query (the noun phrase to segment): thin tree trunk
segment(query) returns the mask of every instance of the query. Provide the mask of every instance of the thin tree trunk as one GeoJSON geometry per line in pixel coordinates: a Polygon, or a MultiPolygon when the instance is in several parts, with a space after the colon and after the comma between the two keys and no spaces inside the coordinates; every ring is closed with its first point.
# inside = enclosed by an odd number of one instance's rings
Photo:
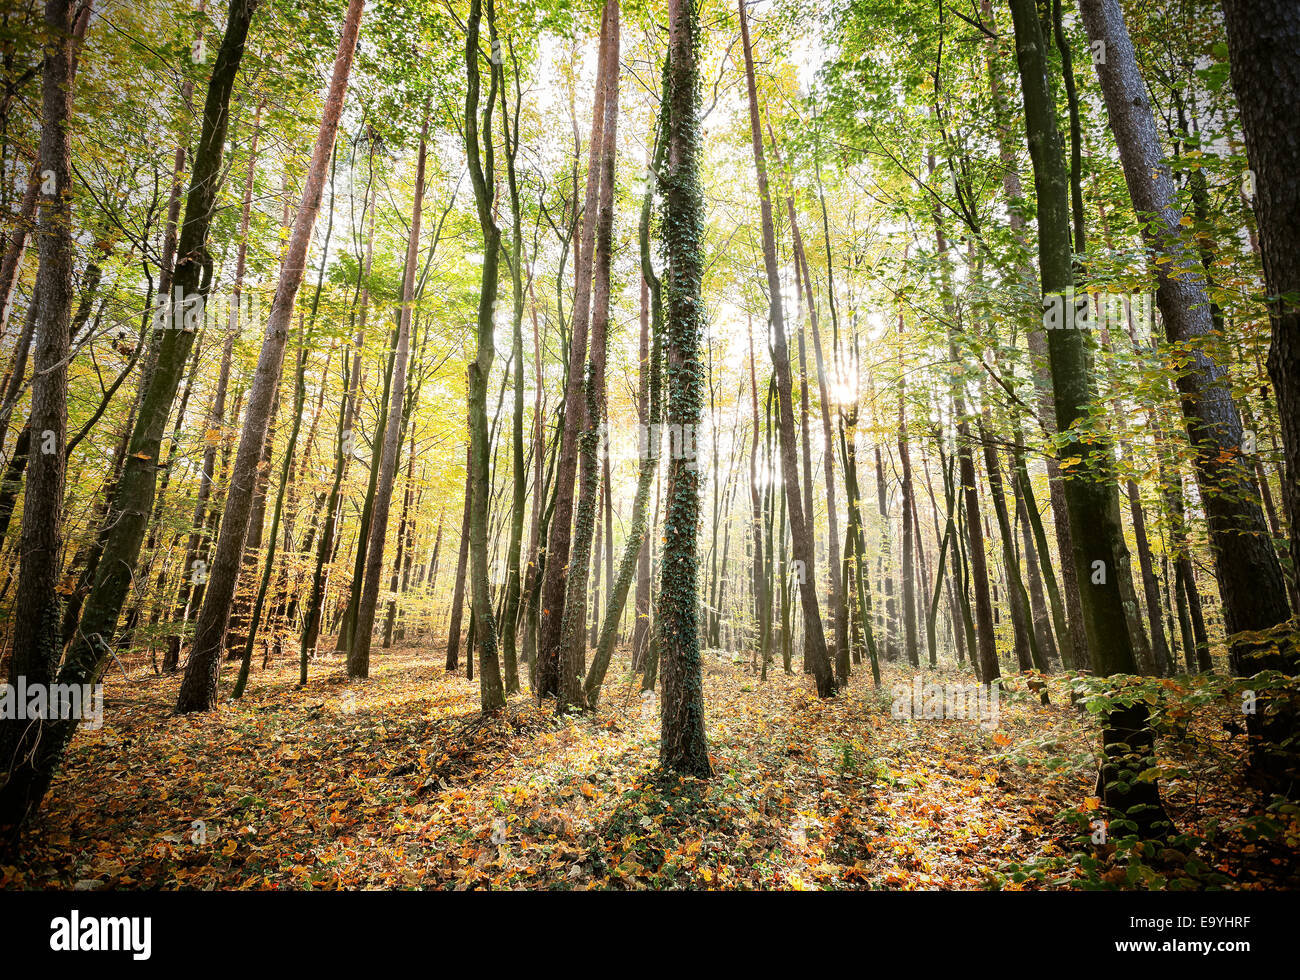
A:
{"type": "Polygon", "coordinates": [[[823,631],[816,589],[812,538],[801,499],[795,441],[795,424],[791,392],[791,374],[782,308],[781,287],[771,206],[763,148],[748,22],[743,0],[738,0],[745,62],[752,138],[762,219],[763,253],[767,279],[770,318],[774,339],[774,366],[777,378],[782,467],[796,562],[800,562],[800,584],[805,630],[805,656],[815,676],[818,695],[827,698],[835,693],[837,686],[823,631]]]}
{"type": "Polygon", "coordinates": [[[266,441],[271,403],[278,387],[294,304],[305,272],[306,256],[319,208],[355,50],[365,0],[350,0],[342,26],[340,42],[320,127],[271,310],[249,400],[245,422],[225,504],[221,532],[177,706],[180,713],[214,708],[219,690],[220,652],[227,626],[248,530],[256,472],[266,441]]]}
{"type": "Polygon", "coordinates": [[[575,268],[575,290],[564,401],[564,424],[557,463],[555,507],[550,521],[539,618],[537,683],[534,691],[536,698],[559,697],[562,671],[562,631],[573,519],[574,485],[578,461],[578,439],[583,420],[584,364],[587,358],[596,221],[598,217],[599,167],[603,144],[604,104],[609,76],[618,74],[618,66],[607,65],[608,31],[612,0],[607,0],[603,9],[601,39],[581,234],[575,268]]]}
{"type": "MultiPolygon", "coordinates": [[[[458,659],[459,653],[461,627],[467,576],[470,518],[472,506],[472,491],[470,461],[470,451],[467,446],[466,458],[467,476],[463,514],[448,639],[445,669],[449,672],[457,670],[459,665],[458,659]]],[[[472,649],[468,655],[472,656],[472,649]]]]}
{"type": "Polygon", "coordinates": [[[347,669],[350,678],[368,678],[371,643],[383,574],[383,562],[389,515],[398,466],[409,351],[425,181],[426,145],[428,130],[427,109],[417,157],[414,193],[403,281],[402,302],[382,452],[366,549],[367,558],[353,641],[348,654],[347,669]]]}
{"type": "MultiPolygon", "coordinates": [[[[480,693],[483,714],[495,713],[505,707],[505,695],[496,648],[496,630],[489,593],[487,547],[488,503],[491,486],[489,467],[490,450],[487,417],[487,388],[494,356],[494,317],[498,285],[500,233],[492,214],[492,183],[495,179],[493,156],[492,115],[498,77],[493,71],[483,110],[483,149],[480,157],[478,109],[479,105],[479,48],[480,0],[471,0],[467,22],[466,61],[468,80],[465,110],[464,131],[469,167],[484,244],[484,256],[477,317],[477,351],[468,368],[468,399],[470,440],[471,505],[469,533],[470,577],[473,621],[480,657],[480,693]]],[[[499,52],[493,0],[487,0],[488,29],[492,49],[499,52]]],[[[472,645],[467,666],[472,670],[472,645]]]]}

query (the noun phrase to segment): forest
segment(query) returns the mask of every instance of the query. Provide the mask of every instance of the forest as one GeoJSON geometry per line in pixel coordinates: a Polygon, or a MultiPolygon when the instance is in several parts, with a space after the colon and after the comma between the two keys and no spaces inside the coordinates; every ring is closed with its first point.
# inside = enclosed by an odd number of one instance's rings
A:
{"type": "Polygon", "coordinates": [[[1283,0],[0,0],[0,891],[681,890],[1277,891],[1300,885],[1300,7],[1283,0]]]}

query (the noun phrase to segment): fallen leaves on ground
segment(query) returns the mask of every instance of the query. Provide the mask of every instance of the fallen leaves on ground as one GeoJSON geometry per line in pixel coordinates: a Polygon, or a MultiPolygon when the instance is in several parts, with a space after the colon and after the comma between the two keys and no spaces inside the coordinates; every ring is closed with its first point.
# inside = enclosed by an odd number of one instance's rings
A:
{"type": "Polygon", "coordinates": [[[1093,808],[1090,732],[1057,686],[1048,707],[1026,688],[1004,692],[997,728],[971,720],[938,722],[891,718],[889,690],[912,675],[892,666],[878,692],[861,673],[840,696],[820,702],[805,677],[774,672],[762,683],[742,658],[707,652],[704,679],[713,780],[680,779],[657,772],[659,705],[612,669],[598,713],[557,719],[524,692],[495,718],[478,715],[478,683],[444,672],[438,651],[405,647],[374,655],[370,680],[347,682],[339,659],[318,659],[306,689],[296,688],[297,664],[288,657],[258,673],[245,698],[203,715],[173,715],[178,678],[151,676],[143,659],[106,678],[104,728],[81,732],[16,865],[0,866],[0,887],[247,889],[427,888],[726,888],[753,889],[1026,887],[998,877],[999,869],[1063,854],[1072,833],[1059,814],[1093,808]]]}

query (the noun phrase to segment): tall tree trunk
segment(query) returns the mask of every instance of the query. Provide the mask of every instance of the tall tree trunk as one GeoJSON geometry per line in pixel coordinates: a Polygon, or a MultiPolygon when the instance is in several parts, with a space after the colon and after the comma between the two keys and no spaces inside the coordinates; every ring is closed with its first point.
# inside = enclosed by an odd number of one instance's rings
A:
{"type": "Polygon", "coordinates": [[[522,209],[516,174],[516,158],[520,142],[519,111],[522,100],[519,68],[515,63],[514,80],[516,97],[513,136],[504,77],[504,65],[498,66],[501,82],[502,133],[506,155],[506,174],[511,203],[512,225],[510,266],[513,304],[512,313],[513,408],[512,417],[512,499],[510,533],[506,556],[507,584],[502,626],[502,643],[505,693],[509,695],[520,691],[516,650],[516,641],[521,593],[521,550],[527,491],[524,440],[524,373],[522,324],[524,314],[522,209]]]}
{"type": "MultiPolygon", "coordinates": [[[[587,581],[591,572],[593,531],[599,505],[601,477],[599,466],[600,436],[604,414],[606,342],[609,318],[616,143],[619,95],[620,12],[618,0],[607,0],[604,60],[608,70],[601,107],[605,117],[601,126],[602,147],[599,162],[599,209],[596,225],[596,250],[594,255],[590,337],[584,383],[585,419],[579,444],[580,462],[579,490],[561,632],[561,678],[556,704],[557,713],[586,706],[583,686],[587,581]]],[[[595,560],[598,574],[599,556],[598,549],[595,560]]]]}
{"type": "Polygon", "coordinates": [[[559,697],[562,669],[562,630],[573,518],[574,486],[578,461],[577,443],[583,420],[584,363],[587,357],[596,222],[598,217],[599,167],[603,144],[604,104],[609,77],[618,73],[618,66],[607,65],[608,31],[612,0],[606,0],[603,10],[601,38],[581,233],[575,267],[575,288],[569,344],[568,369],[564,399],[564,424],[557,464],[555,505],[549,526],[539,619],[537,683],[534,690],[536,698],[559,697]]]}
{"type": "MultiPolygon", "coordinates": [[[[1207,353],[1203,341],[1214,329],[1211,305],[1195,252],[1184,243],[1171,173],[1165,161],[1155,121],[1120,7],[1115,0],[1080,0],[1080,12],[1091,41],[1105,43],[1106,59],[1094,59],[1130,194],[1145,238],[1159,256],[1153,263],[1158,285],[1156,299],[1168,339],[1192,362],[1176,378],[1206,515],[1227,633],[1265,629],[1287,619],[1289,611],[1284,580],[1260,506],[1252,486],[1247,461],[1241,456],[1242,422],[1228,384],[1226,368],[1207,353]]],[[[1300,39],[1300,18],[1293,18],[1295,36],[1300,39]]]]}
{"type": "Polygon", "coordinates": [[[350,0],[342,27],[339,47],[319,131],[274,298],[248,404],[245,422],[225,504],[220,534],[203,605],[196,622],[195,636],[178,699],[178,712],[209,710],[215,706],[219,688],[220,653],[235,592],[240,562],[248,532],[256,472],[266,441],[271,403],[278,387],[293,309],[305,271],[307,253],[320,204],[356,46],[365,0],[350,0]]]}
{"type": "Polygon", "coordinates": [[[774,340],[773,354],[780,419],[781,460],[795,559],[798,563],[805,632],[805,656],[815,677],[819,697],[829,697],[835,693],[837,686],[825,639],[816,591],[812,537],[801,498],[795,440],[795,425],[791,389],[791,374],[782,307],[782,295],[771,203],[764,157],[752,51],[744,0],[737,0],[745,61],[752,140],[761,210],[763,249],[769,299],[769,314],[774,340]]]}
{"type": "MultiPolygon", "coordinates": [[[[11,681],[49,686],[57,667],[60,644],[60,604],[57,588],[60,576],[67,412],[67,358],[70,342],[68,326],[72,302],[72,183],[69,128],[72,112],[73,7],[70,0],[45,0],[44,23],[49,34],[42,80],[40,163],[44,185],[37,227],[39,263],[34,300],[37,316],[34,374],[29,422],[37,448],[30,461],[20,543],[20,569],[14,605],[14,643],[10,671],[11,681]]],[[[32,778],[40,763],[42,742],[52,737],[45,722],[8,718],[0,732],[8,779],[0,791],[0,828],[11,828],[15,837],[40,802],[47,782],[32,778]]],[[[79,717],[62,724],[79,725],[79,717]]]]}
{"type": "Polygon", "coordinates": [[[353,640],[348,653],[347,670],[350,678],[368,678],[371,644],[383,575],[383,560],[400,447],[409,352],[425,182],[426,142],[428,131],[428,116],[426,111],[418,150],[414,194],[403,281],[402,300],[384,437],[366,550],[367,557],[353,640]]]}
{"type": "MultiPolygon", "coordinates": [[[[1300,303],[1295,298],[1300,292],[1300,138],[1294,124],[1295,105],[1300,104],[1300,12],[1290,0],[1223,0],[1232,78],[1256,190],[1253,202],[1268,295],[1272,337],[1267,366],[1275,389],[1286,463],[1287,484],[1292,488],[1287,498],[1293,571],[1300,575],[1300,494],[1293,489],[1300,478],[1300,303]]],[[[1265,664],[1251,664],[1252,669],[1265,669],[1265,664]]],[[[1294,662],[1285,667],[1294,674],[1294,662]]]]}
{"type": "MultiPolygon", "coordinates": [[[[494,317],[498,287],[500,232],[492,213],[494,171],[492,118],[498,75],[493,71],[483,110],[483,148],[480,156],[478,111],[479,101],[479,48],[480,0],[471,0],[467,22],[466,59],[468,77],[464,129],[470,175],[485,247],[478,307],[476,353],[468,368],[468,390],[470,443],[471,501],[469,536],[471,602],[480,658],[480,690],[482,711],[487,715],[505,707],[505,695],[496,648],[496,628],[489,594],[487,542],[488,507],[491,484],[489,470],[490,451],[487,412],[487,390],[494,354],[494,317]]],[[[487,14],[491,49],[499,53],[493,0],[487,0],[487,14]]]]}
{"type": "MultiPolygon", "coordinates": [[[[665,311],[668,426],[698,431],[702,406],[700,346],[704,330],[702,295],[704,222],[704,204],[700,175],[699,52],[700,34],[697,9],[692,0],[669,0],[669,32],[668,165],[664,176],[663,237],[667,262],[665,311]]],[[[662,664],[660,764],[667,771],[706,779],[712,775],[705,732],[697,593],[700,475],[692,462],[679,453],[669,460],[656,637],[657,655],[662,664]]]]}
{"type": "Polygon", "coordinates": [[[640,463],[631,521],[618,576],[608,598],[605,619],[584,685],[587,708],[595,708],[612,653],[618,626],[626,601],[635,562],[637,578],[637,621],[633,644],[635,665],[637,648],[636,631],[648,626],[649,602],[648,580],[643,593],[642,575],[649,579],[649,556],[647,536],[647,518],[650,493],[659,469],[659,428],[661,416],[662,310],[661,283],[651,263],[650,229],[652,205],[667,151],[668,92],[670,73],[665,63],[661,111],[653,129],[655,133],[640,216],[638,233],[642,283],[641,352],[640,389],[637,396],[642,433],[639,441],[640,463]],[[644,597],[644,614],[640,605],[644,597]]]}
{"type": "Polygon", "coordinates": [[[829,595],[835,626],[835,665],[837,682],[842,686],[847,683],[850,670],[850,657],[847,622],[847,607],[842,588],[839,528],[834,475],[834,437],[831,419],[831,402],[819,326],[818,309],[803,241],[799,231],[793,197],[787,199],[795,261],[802,270],[801,278],[805,291],[812,336],[824,443],[823,468],[827,494],[829,595]]]}
{"type": "Polygon", "coordinates": [[[358,401],[361,379],[361,368],[369,305],[369,281],[372,267],[377,187],[373,169],[375,145],[373,141],[368,145],[368,181],[363,209],[367,227],[365,248],[356,307],[356,329],[352,361],[348,369],[345,354],[345,390],[339,411],[337,441],[332,482],[325,508],[325,521],[321,532],[300,644],[300,684],[306,685],[308,657],[315,651],[319,639],[329,567],[337,537],[342,505],[341,486],[355,453],[355,430],[358,420],[358,401]]]}
{"type": "MultiPolygon", "coordinates": [[[[1067,668],[1083,670],[1089,662],[1086,633],[1084,628],[1080,585],[1071,556],[1074,552],[1073,535],[1063,487],[1063,478],[1056,456],[1048,456],[1046,463],[1049,481],[1049,501],[1054,520],[1054,533],[1061,558],[1061,586],[1069,630],[1060,634],[1063,663],[1067,668]]],[[[1026,248],[1025,235],[1024,200],[1006,105],[1001,95],[1003,83],[997,60],[999,45],[994,36],[987,40],[989,83],[997,126],[1003,188],[1007,203],[1011,230],[1026,248]]],[[[1028,341],[1032,359],[1039,422],[1048,436],[1056,435],[1055,412],[1049,374],[1046,334],[1040,327],[1029,330],[1028,341]]],[[[1017,272],[1029,291],[1033,288],[1034,274],[1026,259],[1017,272]]],[[[996,24],[991,0],[981,0],[982,21],[991,26],[996,24]]],[[[1039,541],[1040,554],[1048,556],[1047,548],[1039,541]]],[[[1044,561],[1045,576],[1050,562],[1044,561]]]]}
{"type": "MultiPolygon", "coordinates": [[[[1072,465],[1064,486],[1072,528],[1090,528],[1089,536],[1076,535],[1074,561],[1080,580],[1087,579],[1091,586],[1081,595],[1094,673],[1104,676],[1137,671],[1119,588],[1120,564],[1129,562],[1122,536],[1110,445],[1103,439],[1088,442],[1073,439],[1061,453],[1072,465]]],[[[1018,61],[1024,99],[1028,141],[1037,192],[1041,286],[1045,310],[1068,295],[1073,304],[1073,277],[1067,180],[1061,155],[1061,143],[1046,67],[1046,48],[1034,0],[1011,0],[1018,61]]],[[[1142,833],[1162,833],[1168,826],[1156,782],[1136,779],[1152,765],[1153,740],[1145,704],[1115,709],[1108,715],[1103,732],[1103,762],[1098,784],[1105,804],[1115,813],[1133,821],[1142,833]]],[[[1047,339],[1058,430],[1066,433],[1085,417],[1096,391],[1082,332],[1074,329],[1048,329],[1047,339]]]]}
{"type": "MultiPolygon", "coordinates": [[[[232,284],[229,317],[216,384],[208,414],[200,482],[193,513],[192,526],[182,570],[182,587],[175,605],[176,613],[183,619],[191,590],[197,579],[206,579],[208,567],[198,565],[205,537],[204,530],[209,502],[212,494],[218,448],[225,442],[226,405],[234,343],[241,330],[240,309],[248,247],[248,239],[260,133],[261,106],[259,102],[249,152],[249,161],[244,184],[235,272],[232,284]]],[[[179,648],[180,636],[176,634],[173,643],[179,648]]]]}

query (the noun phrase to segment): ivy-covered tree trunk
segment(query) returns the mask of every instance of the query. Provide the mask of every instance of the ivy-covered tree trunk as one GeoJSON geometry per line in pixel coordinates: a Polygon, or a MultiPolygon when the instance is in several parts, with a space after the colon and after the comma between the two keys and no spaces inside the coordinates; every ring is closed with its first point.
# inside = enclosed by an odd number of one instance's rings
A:
{"type": "Polygon", "coordinates": [[[580,459],[579,491],[562,624],[561,659],[561,680],[555,708],[560,714],[572,706],[581,710],[586,702],[583,689],[587,581],[594,568],[598,582],[600,558],[598,546],[593,560],[593,536],[600,499],[601,479],[599,457],[605,402],[605,362],[609,320],[616,143],[619,96],[620,13],[618,0],[608,0],[606,6],[607,24],[605,62],[609,69],[602,105],[604,119],[601,129],[602,146],[599,161],[599,196],[593,276],[590,337],[583,389],[586,412],[579,445],[580,459]]]}
{"type": "MultiPolygon", "coordinates": [[[[700,181],[699,50],[698,14],[693,0],[669,0],[669,33],[668,164],[663,180],[663,241],[667,261],[665,310],[667,394],[667,424],[697,432],[702,410],[702,370],[699,349],[705,323],[701,294],[703,271],[704,203],[700,181]]],[[[656,633],[658,661],[662,676],[660,762],[664,770],[706,779],[712,775],[705,730],[697,594],[700,475],[693,462],[679,452],[669,459],[656,633]]]]}
{"type": "Polygon", "coordinates": [[[318,213],[357,42],[365,0],[350,0],[342,27],[340,41],[319,130],[268,321],[246,413],[244,427],[232,474],[212,569],[177,704],[178,712],[210,710],[215,706],[219,688],[220,655],[236,587],[240,561],[247,537],[257,468],[265,446],[271,403],[279,384],[294,305],[305,272],[307,252],[318,213]]]}

